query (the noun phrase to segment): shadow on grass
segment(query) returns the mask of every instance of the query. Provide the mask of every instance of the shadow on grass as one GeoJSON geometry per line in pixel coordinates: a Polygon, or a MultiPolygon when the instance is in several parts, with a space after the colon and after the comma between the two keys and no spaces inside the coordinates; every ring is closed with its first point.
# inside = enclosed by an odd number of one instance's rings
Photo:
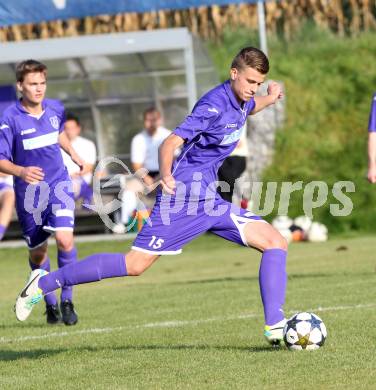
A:
{"type": "Polygon", "coordinates": [[[46,321],[39,323],[27,323],[29,322],[22,323],[16,321],[16,320],[13,322],[8,323],[10,324],[0,324],[0,331],[3,330],[16,329],[14,330],[27,329],[31,329],[29,328],[35,329],[46,330],[46,329],[50,330],[53,329],[60,330],[63,328],[63,324],[50,325],[45,322],[46,321]]]}
{"type": "Polygon", "coordinates": [[[210,345],[192,345],[183,344],[179,345],[130,345],[107,347],[83,347],[64,349],[41,349],[20,351],[4,350],[0,350],[0,361],[4,362],[9,361],[15,361],[25,359],[37,360],[43,358],[50,358],[56,355],[67,352],[72,353],[101,353],[106,352],[151,351],[196,351],[211,352],[215,351],[228,352],[242,352],[246,353],[271,352],[275,352],[284,351],[284,348],[275,348],[268,346],[232,346],[210,345]]]}
{"type": "Polygon", "coordinates": [[[16,351],[8,350],[0,350],[0,361],[14,361],[22,359],[33,359],[48,358],[55,355],[69,351],[66,349],[39,349],[37,350],[16,351]]]}
{"type": "Polygon", "coordinates": [[[274,352],[279,349],[268,346],[231,346],[209,345],[167,345],[169,346],[161,345],[148,345],[146,346],[128,346],[120,347],[117,349],[132,350],[190,350],[213,351],[221,351],[226,352],[230,351],[251,352],[274,352]]]}
{"type": "Polygon", "coordinates": [[[163,345],[159,344],[157,345],[133,345],[115,346],[111,348],[99,348],[87,347],[81,349],[91,352],[97,352],[103,350],[109,349],[112,351],[196,351],[204,351],[208,352],[212,351],[233,352],[272,352],[281,351],[285,348],[276,348],[269,346],[240,346],[222,345],[192,345],[188,344],[168,345],[163,345]]]}
{"type": "MultiPolygon", "coordinates": [[[[258,281],[258,275],[256,276],[250,276],[246,277],[242,276],[236,277],[229,277],[217,278],[197,280],[191,280],[175,282],[169,282],[163,284],[170,285],[198,284],[218,283],[227,282],[253,282],[258,281]]],[[[290,279],[300,279],[321,278],[329,278],[338,277],[338,274],[320,273],[309,273],[305,274],[289,274],[288,277],[290,279]]]]}

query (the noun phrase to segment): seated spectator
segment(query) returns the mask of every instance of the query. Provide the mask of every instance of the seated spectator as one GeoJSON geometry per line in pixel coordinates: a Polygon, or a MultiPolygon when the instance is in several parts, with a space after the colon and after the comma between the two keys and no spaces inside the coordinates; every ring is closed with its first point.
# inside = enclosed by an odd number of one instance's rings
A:
{"type": "Polygon", "coordinates": [[[79,118],[71,114],[67,114],[64,130],[68,137],[74,150],[85,163],[85,167],[83,171],[80,171],[80,169],[64,151],[62,151],[63,159],[73,183],[73,188],[75,196],[75,200],[82,200],[83,205],[92,203],[93,195],[93,191],[91,186],[93,174],[97,156],[96,149],[94,142],[81,136],[80,137],[81,129],[79,118]]]}
{"type": "Polygon", "coordinates": [[[11,219],[15,204],[15,196],[13,188],[13,180],[12,176],[0,173],[0,242],[3,238],[11,219]]]}
{"type": "Polygon", "coordinates": [[[137,207],[137,192],[142,192],[145,187],[152,186],[155,182],[159,180],[159,173],[158,150],[160,145],[171,132],[163,126],[163,119],[159,110],[153,106],[144,111],[143,118],[143,122],[144,126],[143,130],[134,136],[131,143],[131,161],[133,172],[146,172],[142,169],[146,169],[147,174],[142,176],[142,181],[131,180],[126,183],[126,188],[122,194],[122,198],[121,223],[114,226],[114,233],[123,233],[127,230],[124,225],[132,218],[134,211],[137,207]]]}
{"type": "Polygon", "coordinates": [[[217,188],[219,193],[223,199],[229,202],[234,202],[233,195],[234,195],[236,180],[242,175],[246,168],[247,157],[248,155],[247,124],[245,124],[242,130],[241,136],[238,143],[236,147],[230,155],[226,158],[221,166],[218,171],[218,180],[228,184],[229,188],[221,187],[217,188]]]}

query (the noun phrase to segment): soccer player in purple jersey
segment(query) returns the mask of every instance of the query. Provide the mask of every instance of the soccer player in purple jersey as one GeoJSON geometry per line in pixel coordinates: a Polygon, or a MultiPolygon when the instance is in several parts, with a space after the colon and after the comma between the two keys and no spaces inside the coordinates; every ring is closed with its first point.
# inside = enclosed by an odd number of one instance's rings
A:
{"type": "Polygon", "coordinates": [[[372,101],[368,129],[369,133],[368,138],[368,180],[372,183],[376,183],[376,93],[375,93],[372,101]]]}
{"type": "Polygon", "coordinates": [[[140,275],[154,263],[160,255],[179,254],[186,243],[208,231],[241,245],[258,249],[262,254],[259,276],[260,287],[265,317],[264,335],[271,344],[281,343],[283,326],[286,322],[282,308],[285,299],[287,242],[271,225],[249,211],[241,209],[222,199],[217,192],[217,171],[222,162],[235,148],[248,115],[253,114],[274,103],[282,96],[280,85],[274,82],[269,83],[267,96],[255,96],[257,89],[264,81],[269,69],[269,62],[264,53],[257,49],[249,47],[240,51],[233,61],[230,72],[230,79],[205,94],[196,104],[192,112],[160,146],[160,159],[161,187],[157,195],[156,202],[150,217],[151,224],[145,224],[128,253],[108,253],[94,254],[79,262],[69,265],[49,274],[44,271],[34,271],[16,301],[16,315],[19,320],[25,320],[31,312],[33,305],[43,297],[61,286],[68,286],[96,281],[106,278],[140,275]],[[180,156],[174,161],[174,150],[183,147],[180,156]]]}
{"type": "Polygon", "coordinates": [[[11,220],[14,208],[15,200],[15,193],[14,195],[12,176],[0,173],[0,241],[2,240],[5,234],[7,228],[11,220]]]}
{"type": "MultiPolygon", "coordinates": [[[[0,124],[0,172],[13,175],[18,218],[29,250],[29,263],[32,270],[50,271],[50,260],[47,253],[47,239],[54,232],[58,251],[58,267],[77,262],[77,255],[73,239],[74,215],[74,203],[70,179],[63,163],[60,147],[64,149],[78,165],[82,166],[82,161],[75,153],[63,130],[65,117],[63,104],[57,100],[45,99],[47,67],[43,64],[34,60],[26,60],[17,65],[16,72],[17,88],[23,97],[4,111],[0,124]]],[[[67,325],[73,325],[78,322],[72,301],[72,286],[62,286],[60,311],[55,293],[45,295],[47,322],[53,325],[62,321],[67,325]]]]}

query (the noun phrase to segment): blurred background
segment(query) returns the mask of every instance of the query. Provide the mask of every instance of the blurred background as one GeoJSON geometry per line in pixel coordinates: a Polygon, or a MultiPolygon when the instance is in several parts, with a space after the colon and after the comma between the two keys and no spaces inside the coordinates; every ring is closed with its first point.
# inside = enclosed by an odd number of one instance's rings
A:
{"type": "MultiPolygon", "coordinates": [[[[326,204],[314,211],[314,219],[326,224],[330,232],[351,234],[355,231],[376,231],[376,192],[366,180],[367,162],[367,126],[371,100],[376,87],[376,1],[370,0],[214,1],[127,1],[41,0],[36,3],[28,0],[22,0],[12,3],[0,1],[0,70],[1,110],[16,97],[13,88],[15,63],[30,56],[48,65],[48,97],[62,100],[68,110],[79,116],[82,123],[83,135],[96,143],[99,158],[113,154],[129,165],[131,139],[142,127],[142,112],[152,104],[161,111],[166,128],[172,129],[188,114],[196,99],[218,83],[227,79],[231,61],[241,47],[254,45],[268,52],[271,64],[270,78],[283,82],[286,96],[284,101],[264,113],[249,120],[248,140],[249,152],[246,177],[254,181],[297,182],[326,181],[330,191],[336,181],[342,180],[355,182],[356,192],[348,194],[354,205],[352,213],[345,217],[333,217],[329,212],[330,202],[339,203],[330,195],[326,204]]],[[[303,190],[293,192],[288,212],[292,218],[302,215],[303,190]]],[[[276,201],[276,207],[266,217],[269,221],[277,215],[278,205],[276,201]]]]}

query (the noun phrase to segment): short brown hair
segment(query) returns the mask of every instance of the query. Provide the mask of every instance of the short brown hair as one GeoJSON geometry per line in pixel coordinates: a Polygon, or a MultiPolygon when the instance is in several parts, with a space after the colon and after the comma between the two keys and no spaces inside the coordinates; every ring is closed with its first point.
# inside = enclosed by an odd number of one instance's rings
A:
{"type": "Polygon", "coordinates": [[[256,70],[262,74],[267,74],[269,70],[269,61],[266,55],[260,50],[256,48],[252,47],[246,47],[241,50],[235,57],[231,65],[231,68],[235,68],[241,70],[246,67],[250,67],[256,70]]]}
{"type": "Polygon", "coordinates": [[[47,66],[42,63],[35,60],[30,59],[20,62],[16,67],[16,78],[17,82],[23,82],[23,81],[25,77],[28,73],[42,73],[47,74],[47,66]]]}
{"type": "Polygon", "coordinates": [[[155,106],[150,106],[152,107],[148,107],[145,111],[144,109],[143,116],[144,120],[145,120],[147,115],[151,113],[155,113],[158,114],[159,117],[161,117],[161,113],[160,112],[155,106]]]}
{"type": "Polygon", "coordinates": [[[71,112],[67,112],[65,118],[65,122],[70,121],[70,120],[75,122],[79,127],[80,125],[80,121],[79,117],[75,115],[71,112]]]}

